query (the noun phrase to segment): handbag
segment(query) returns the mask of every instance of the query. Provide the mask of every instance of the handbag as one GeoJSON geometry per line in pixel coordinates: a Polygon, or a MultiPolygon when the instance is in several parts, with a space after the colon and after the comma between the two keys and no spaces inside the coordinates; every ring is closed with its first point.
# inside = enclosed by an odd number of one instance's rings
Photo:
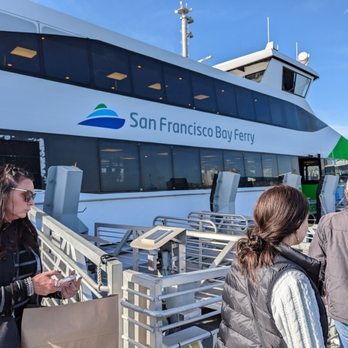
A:
{"type": "Polygon", "coordinates": [[[58,348],[94,348],[98,347],[109,348],[115,348],[119,346],[119,328],[118,305],[118,296],[114,295],[103,298],[87,301],[56,306],[36,308],[28,308],[24,309],[22,324],[22,348],[41,348],[45,347],[58,348]]]}
{"type": "Polygon", "coordinates": [[[17,326],[16,321],[12,315],[8,315],[6,316],[0,316],[0,348],[20,348],[20,341],[19,332],[17,326]]]}

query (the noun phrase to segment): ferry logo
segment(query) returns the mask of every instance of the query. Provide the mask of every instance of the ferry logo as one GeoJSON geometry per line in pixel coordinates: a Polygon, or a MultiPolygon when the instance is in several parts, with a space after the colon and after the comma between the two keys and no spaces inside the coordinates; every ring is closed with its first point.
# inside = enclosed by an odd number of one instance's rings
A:
{"type": "Polygon", "coordinates": [[[91,114],[89,114],[85,120],[78,123],[80,125],[99,127],[106,128],[116,129],[120,129],[125,124],[125,119],[120,118],[116,112],[112,110],[107,108],[106,104],[99,104],[91,114]]]}

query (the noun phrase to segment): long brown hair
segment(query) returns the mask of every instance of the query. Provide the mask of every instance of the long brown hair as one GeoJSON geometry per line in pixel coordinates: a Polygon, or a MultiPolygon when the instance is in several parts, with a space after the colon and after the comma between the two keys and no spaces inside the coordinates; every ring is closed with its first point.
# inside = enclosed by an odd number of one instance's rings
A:
{"type": "Polygon", "coordinates": [[[285,237],[290,235],[298,229],[307,217],[309,205],[306,197],[298,190],[292,187],[285,185],[279,185],[271,188],[262,193],[257,202],[253,212],[255,228],[249,230],[246,237],[240,239],[237,243],[237,259],[241,272],[251,280],[255,282],[256,276],[256,269],[260,267],[272,265],[274,255],[276,251],[275,246],[279,244],[285,237]]]}
{"type": "Polygon", "coordinates": [[[22,244],[26,248],[30,247],[38,251],[37,236],[36,229],[27,217],[15,220],[10,224],[7,223],[5,219],[6,209],[7,204],[10,197],[11,189],[17,187],[20,182],[25,179],[33,180],[31,176],[27,171],[22,168],[17,167],[11,164],[7,164],[0,167],[0,256],[2,256],[7,249],[11,249],[17,247],[18,244],[22,244]]]}

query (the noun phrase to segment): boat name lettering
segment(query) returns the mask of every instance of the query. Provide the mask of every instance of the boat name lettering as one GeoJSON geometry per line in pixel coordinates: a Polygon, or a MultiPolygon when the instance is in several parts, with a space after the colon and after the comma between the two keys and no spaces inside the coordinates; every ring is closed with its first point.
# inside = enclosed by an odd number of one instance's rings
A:
{"type": "Polygon", "coordinates": [[[160,117],[159,121],[158,119],[141,116],[141,118],[137,112],[131,112],[130,115],[131,120],[130,127],[135,128],[139,128],[145,130],[158,131],[163,132],[180,134],[192,136],[205,137],[220,139],[227,141],[229,143],[234,141],[245,142],[249,143],[253,146],[255,139],[255,134],[253,133],[244,132],[238,128],[232,129],[227,129],[220,126],[210,127],[200,125],[195,122],[187,124],[187,123],[174,122],[169,120],[165,117],[160,117]]]}

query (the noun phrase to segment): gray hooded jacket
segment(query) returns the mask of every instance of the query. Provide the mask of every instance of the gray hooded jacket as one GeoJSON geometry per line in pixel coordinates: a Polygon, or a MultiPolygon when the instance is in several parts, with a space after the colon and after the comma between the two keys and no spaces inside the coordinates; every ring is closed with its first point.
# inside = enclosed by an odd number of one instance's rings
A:
{"type": "Polygon", "coordinates": [[[328,303],[328,310],[330,317],[343,323],[348,324],[348,208],[341,212],[328,214],[322,217],[319,223],[310,248],[309,255],[321,261],[322,266],[320,276],[321,280],[324,281],[325,291],[328,303]]]}

